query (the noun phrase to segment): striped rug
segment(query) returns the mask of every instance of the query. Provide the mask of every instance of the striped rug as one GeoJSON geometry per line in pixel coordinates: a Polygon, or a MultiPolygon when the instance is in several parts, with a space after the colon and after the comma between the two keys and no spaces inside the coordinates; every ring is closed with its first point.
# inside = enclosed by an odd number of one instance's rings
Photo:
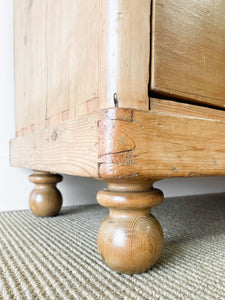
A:
{"type": "Polygon", "coordinates": [[[42,219],[34,216],[28,211],[5,212],[0,214],[0,299],[18,300],[53,299],[111,299],[115,300],[120,299],[202,299],[225,299],[225,193],[215,195],[208,195],[166,199],[162,205],[153,209],[153,213],[159,220],[164,230],[165,244],[164,251],[157,265],[146,273],[132,276],[117,274],[104,265],[99,256],[96,245],[96,234],[101,221],[107,215],[107,210],[96,205],[83,206],[64,208],[59,216],[51,218],[42,219]]]}

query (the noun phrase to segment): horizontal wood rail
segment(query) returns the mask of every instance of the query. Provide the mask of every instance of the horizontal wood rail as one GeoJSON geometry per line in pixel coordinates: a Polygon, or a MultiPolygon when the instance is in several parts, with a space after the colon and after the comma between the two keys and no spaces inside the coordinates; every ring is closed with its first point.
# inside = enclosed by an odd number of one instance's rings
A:
{"type": "Polygon", "coordinates": [[[189,105],[190,110],[187,109],[187,104],[176,104],[176,111],[177,115],[173,114],[173,109],[167,109],[166,104],[160,105],[155,103],[153,109],[147,112],[135,110],[118,108],[103,110],[77,120],[68,120],[15,139],[11,141],[11,164],[15,166],[81,176],[87,176],[101,179],[120,178],[140,179],[149,178],[156,179],[170,177],[220,175],[225,174],[225,119],[223,115],[215,115],[215,111],[207,108],[201,113],[195,106],[189,105]]]}

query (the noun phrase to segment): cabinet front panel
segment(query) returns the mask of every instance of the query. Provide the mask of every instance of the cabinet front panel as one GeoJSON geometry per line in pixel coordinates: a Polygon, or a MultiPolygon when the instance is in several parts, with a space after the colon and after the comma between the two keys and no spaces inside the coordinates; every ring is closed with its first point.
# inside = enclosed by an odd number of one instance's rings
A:
{"type": "Polygon", "coordinates": [[[158,94],[179,98],[195,102],[221,107],[225,107],[225,2],[221,0],[210,1],[200,0],[199,1],[193,0],[188,1],[184,0],[154,0],[153,4],[152,31],[151,90],[158,94]]]}

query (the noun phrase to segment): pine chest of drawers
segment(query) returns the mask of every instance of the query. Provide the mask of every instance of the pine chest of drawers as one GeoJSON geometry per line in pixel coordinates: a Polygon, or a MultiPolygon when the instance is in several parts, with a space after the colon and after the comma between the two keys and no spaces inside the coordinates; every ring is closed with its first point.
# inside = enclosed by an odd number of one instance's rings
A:
{"type": "Polygon", "coordinates": [[[64,1],[46,0],[15,0],[15,80],[16,136],[11,142],[11,166],[35,169],[34,174],[30,178],[36,185],[30,196],[31,211],[40,216],[49,216],[57,214],[61,207],[62,197],[55,184],[63,178],[57,173],[91,177],[108,182],[108,189],[98,192],[97,199],[100,204],[111,209],[109,215],[103,222],[98,232],[98,248],[104,262],[116,271],[126,273],[140,273],[150,268],[157,260],[163,248],[163,233],[159,223],[150,212],[152,207],[161,203],[163,199],[162,191],[152,188],[154,181],[169,177],[219,175],[225,174],[225,7],[224,1],[132,0],[68,0],[64,1]]]}

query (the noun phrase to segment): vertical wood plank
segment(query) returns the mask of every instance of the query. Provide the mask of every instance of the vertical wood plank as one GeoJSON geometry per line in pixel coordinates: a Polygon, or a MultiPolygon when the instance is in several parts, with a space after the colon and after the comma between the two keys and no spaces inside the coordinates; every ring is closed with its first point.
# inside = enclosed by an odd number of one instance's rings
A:
{"type": "Polygon", "coordinates": [[[119,45],[119,60],[118,83],[118,96],[119,106],[144,110],[148,110],[149,103],[148,90],[150,78],[149,70],[150,58],[150,28],[151,6],[151,0],[122,0],[119,2],[118,17],[118,29],[119,35],[118,39],[119,45]]]}
{"type": "Polygon", "coordinates": [[[16,128],[21,129],[27,126],[45,119],[46,113],[46,84],[47,76],[45,68],[46,56],[45,33],[46,29],[46,1],[42,0],[38,1],[16,0],[14,2],[14,15],[15,31],[14,35],[15,69],[15,86],[16,128]],[[38,32],[38,35],[33,33],[38,32]]]}

